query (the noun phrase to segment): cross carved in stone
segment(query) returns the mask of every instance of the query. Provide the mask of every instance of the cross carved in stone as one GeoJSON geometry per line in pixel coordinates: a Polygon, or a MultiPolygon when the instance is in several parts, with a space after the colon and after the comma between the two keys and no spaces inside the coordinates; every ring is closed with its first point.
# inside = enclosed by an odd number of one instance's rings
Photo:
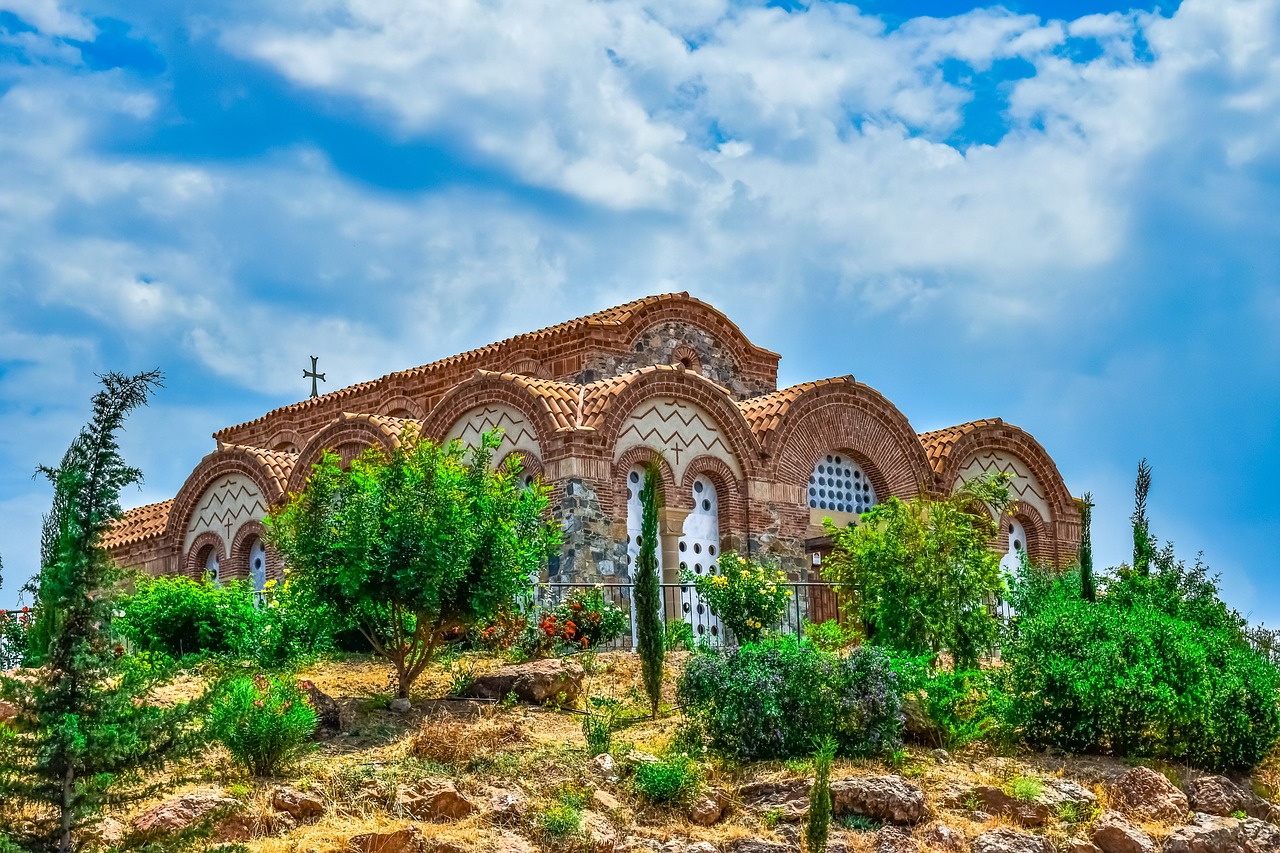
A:
{"type": "Polygon", "coordinates": [[[317,380],[321,381],[325,381],[325,374],[316,372],[318,357],[310,356],[312,364],[310,372],[304,369],[304,378],[310,378],[312,382],[311,392],[310,396],[314,398],[318,396],[317,380]]]}

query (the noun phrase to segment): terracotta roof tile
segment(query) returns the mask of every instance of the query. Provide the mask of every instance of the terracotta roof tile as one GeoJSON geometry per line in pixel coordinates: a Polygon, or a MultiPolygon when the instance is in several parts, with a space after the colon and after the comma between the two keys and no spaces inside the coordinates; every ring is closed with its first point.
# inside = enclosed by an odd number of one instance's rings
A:
{"type": "Polygon", "coordinates": [[[299,454],[281,451],[273,451],[250,446],[226,444],[224,447],[242,450],[255,457],[281,492],[285,490],[290,475],[299,457],[299,454]]]}
{"type": "Polygon", "coordinates": [[[233,431],[265,422],[269,418],[288,412],[297,412],[320,407],[364,393],[384,383],[419,377],[447,367],[476,362],[521,343],[538,343],[584,326],[617,326],[624,323],[641,308],[664,301],[691,300],[687,292],[649,296],[535,331],[518,335],[475,349],[441,359],[422,366],[388,374],[380,378],[360,383],[276,409],[250,421],[225,428],[213,434],[217,439],[233,431]]]}
{"type": "Polygon", "coordinates": [[[104,548],[113,549],[139,542],[159,536],[164,532],[174,501],[170,499],[165,501],[142,506],[126,511],[120,518],[116,520],[102,538],[101,544],[104,548]]]}
{"type": "MultiPolygon", "coordinates": [[[[614,377],[603,379],[591,384],[583,386],[583,400],[579,424],[583,428],[597,428],[603,423],[615,400],[624,393],[627,388],[641,376],[657,372],[686,373],[686,369],[680,365],[656,364],[614,377]]],[[[729,396],[729,390],[695,372],[687,372],[687,375],[711,386],[729,396]]]]}
{"type": "Polygon", "coordinates": [[[780,424],[791,404],[803,394],[815,388],[827,385],[850,383],[854,381],[852,377],[845,376],[807,382],[738,402],[738,406],[750,427],[762,443],[780,424]]]}
{"type": "Polygon", "coordinates": [[[954,446],[962,437],[980,428],[1004,424],[1001,418],[978,420],[923,433],[919,437],[929,459],[930,465],[935,473],[941,473],[954,446]]]}

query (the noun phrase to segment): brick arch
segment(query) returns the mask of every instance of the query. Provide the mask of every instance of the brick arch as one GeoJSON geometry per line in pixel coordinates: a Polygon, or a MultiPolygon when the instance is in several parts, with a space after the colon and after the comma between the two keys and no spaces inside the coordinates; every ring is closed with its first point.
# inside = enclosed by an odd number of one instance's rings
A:
{"type": "Polygon", "coordinates": [[[266,444],[272,451],[298,453],[308,442],[305,436],[293,429],[284,429],[272,436],[266,444]]]}
{"type": "Polygon", "coordinates": [[[906,417],[876,390],[851,380],[818,385],[804,391],[791,402],[767,441],[765,450],[773,455],[770,476],[776,482],[806,487],[819,457],[832,452],[841,452],[856,460],[870,478],[878,501],[892,495],[905,499],[915,497],[932,485],[931,471],[924,449],[906,417]]]}
{"type": "Polygon", "coordinates": [[[407,396],[398,395],[388,399],[378,407],[377,414],[407,419],[421,420],[425,413],[418,402],[407,396]]]}
{"type": "Polygon", "coordinates": [[[310,476],[312,467],[319,462],[325,450],[336,451],[347,464],[367,447],[378,446],[388,451],[399,444],[399,437],[367,419],[357,416],[344,415],[315,434],[301,452],[288,481],[287,491],[291,493],[303,490],[310,476]]]}
{"type": "Polygon", "coordinates": [[[264,467],[256,456],[240,447],[224,447],[204,457],[183,485],[176,496],[166,524],[164,536],[177,553],[181,553],[185,540],[187,525],[198,501],[207,489],[223,477],[238,474],[249,477],[260,490],[268,506],[279,502],[285,494],[278,481],[264,467]]]}
{"type": "Polygon", "coordinates": [[[760,467],[760,448],[740,409],[720,386],[697,374],[678,368],[657,366],[643,369],[627,376],[625,387],[616,395],[607,397],[600,413],[595,415],[597,431],[602,438],[605,453],[612,454],[622,429],[634,410],[647,400],[658,397],[670,397],[694,403],[703,409],[712,417],[727,439],[730,450],[741,469],[744,479],[752,479],[760,467]]]}
{"type": "MultiPolygon", "coordinates": [[[[1018,504],[1014,509],[1012,517],[1021,523],[1027,535],[1026,549],[1029,559],[1034,563],[1056,563],[1056,544],[1049,524],[1035,507],[1028,504],[1018,504]]],[[[1006,554],[1008,550],[1008,536],[1006,528],[1001,524],[1000,546],[999,553],[1006,554]]]]}
{"type": "Polygon", "coordinates": [[[641,305],[634,310],[627,324],[631,331],[626,336],[627,350],[633,350],[636,342],[653,327],[669,322],[681,323],[697,327],[710,335],[728,350],[742,373],[752,378],[767,378],[772,380],[776,371],[776,355],[753,344],[736,324],[721,312],[708,304],[689,297],[685,293],[684,298],[677,300],[661,300],[641,305]]]}
{"type": "MultiPolygon", "coordinates": [[[[958,438],[942,463],[937,480],[940,489],[950,489],[971,458],[980,453],[994,451],[1006,453],[1015,457],[1025,465],[1045,491],[1051,514],[1050,518],[1044,519],[1035,514],[1042,529],[1043,556],[1033,558],[1057,565],[1064,565],[1074,557],[1080,541],[1081,521],[1078,506],[1071,496],[1055,463],[1039,442],[1019,427],[1002,422],[992,421],[978,425],[958,438]]],[[[1033,510],[1029,505],[1021,505],[1024,511],[1033,510]]]]}
{"type": "Polygon", "coordinates": [[[708,477],[715,485],[720,508],[720,519],[721,539],[727,533],[744,533],[747,529],[747,506],[745,481],[740,481],[724,461],[712,455],[700,455],[692,460],[687,466],[679,489],[685,496],[690,495],[695,477],[702,475],[708,477]]]}
{"type": "Polygon", "coordinates": [[[551,379],[551,372],[538,353],[527,349],[523,349],[505,356],[503,371],[527,376],[539,379],[551,379]]]}
{"type": "Polygon", "coordinates": [[[658,451],[644,446],[636,446],[628,450],[613,464],[609,487],[599,491],[602,512],[607,516],[614,518],[616,523],[625,524],[625,515],[627,503],[626,490],[626,478],[633,466],[656,463],[662,488],[663,505],[689,509],[692,503],[687,499],[682,501],[671,468],[658,451]]]}
{"type": "Polygon", "coordinates": [[[542,478],[544,474],[544,467],[537,455],[526,451],[514,450],[504,455],[498,462],[497,467],[502,468],[512,456],[520,456],[523,468],[521,476],[532,475],[536,478],[542,478]]]}
{"type": "Polygon", "coordinates": [[[517,382],[498,374],[479,372],[472,378],[456,386],[443,397],[423,422],[423,434],[437,441],[443,440],[454,425],[467,413],[483,405],[496,403],[509,406],[525,415],[534,426],[535,437],[544,455],[548,452],[547,440],[556,432],[557,424],[543,403],[532,393],[517,382]]]}
{"type": "Polygon", "coordinates": [[[207,552],[211,547],[217,556],[219,567],[219,579],[224,575],[224,570],[228,565],[226,545],[222,537],[214,531],[206,531],[195,538],[190,549],[183,557],[183,573],[187,576],[198,580],[203,577],[207,560],[207,552]]]}
{"type": "Polygon", "coordinates": [[[279,579],[283,577],[283,562],[275,550],[267,544],[265,527],[261,521],[248,521],[238,529],[233,538],[229,555],[230,576],[240,580],[250,578],[249,551],[252,543],[256,538],[264,543],[266,555],[266,578],[271,579],[279,579]]]}

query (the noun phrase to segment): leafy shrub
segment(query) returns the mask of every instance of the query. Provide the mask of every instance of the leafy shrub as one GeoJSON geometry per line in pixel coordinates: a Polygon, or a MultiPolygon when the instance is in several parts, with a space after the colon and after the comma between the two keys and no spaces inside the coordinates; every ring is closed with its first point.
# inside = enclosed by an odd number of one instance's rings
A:
{"type": "Polygon", "coordinates": [[[764,631],[774,629],[780,623],[792,594],[785,572],[749,557],[745,558],[733,552],[723,552],[720,557],[717,574],[698,575],[686,569],[681,574],[681,582],[693,585],[714,614],[730,629],[740,644],[757,642],[764,631]]]}
{"type": "Polygon", "coordinates": [[[544,657],[551,654],[590,649],[601,644],[612,642],[629,629],[629,615],[606,596],[602,587],[598,585],[584,589],[576,589],[554,606],[543,610],[534,624],[526,625],[520,644],[520,649],[531,657],[544,657]]]}
{"type": "Polygon", "coordinates": [[[612,733],[620,714],[620,703],[615,699],[603,697],[591,697],[588,702],[587,712],[583,719],[583,733],[589,755],[594,757],[609,752],[612,744],[612,733]]]}
{"type": "Polygon", "coordinates": [[[27,661],[27,655],[29,643],[29,630],[32,620],[32,615],[28,607],[24,607],[20,610],[14,611],[0,610],[0,670],[8,670],[24,665],[27,661]]]}
{"type": "Polygon", "coordinates": [[[1009,711],[1009,698],[1002,688],[999,672],[979,670],[966,670],[958,672],[937,672],[926,677],[916,694],[929,721],[936,729],[939,746],[949,749],[961,748],[979,739],[1001,737],[1007,729],[1005,724],[1009,711]]]}
{"type": "Polygon", "coordinates": [[[302,754],[317,726],[318,717],[306,694],[292,678],[268,676],[260,673],[254,676],[234,678],[222,687],[209,716],[209,728],[213,737],[224,745],[236,760],[254,776],[271,776],[302,754]]]}
{"type": "Polygon", "coordinates": [[[784,758],[810,754],[815,738],[830,733],[837,740],[840,755],[865,756],[883,753],[899,745],[902,718],[899,682],[888,657],[880,649],[859,646],[844,658],[784,636],[767,642],[728,651],[705,649],[690,659],[678,684],[678,695],[689,718],[704,729],[714,749],[746,759],[784,758]]]}
{"type": "Polygon", "coordinates": [[[700,770],[696,762],[683,753],[673,753],[657,761],[643,761],[636,764],[631,785],[638,795],[655,804],[668,804],[686,801],[697,791],[701,778],[700,770]]]}
{"type": "Polygon", "coordinates": [[[862,639],[862,631],[857,625],[849,624],[842,624],[832,618],[820,623],[815,623],[805,620],[803,624],[803,636],[806,641],[823,650],[831,652],[838,652],[858,644],[862,639]]]}
{"type": "Polygon", "coordinates": [[[664,640],[665,649],[669,652],[674,651],[692,651],[695,645],[693,630],[691,623],[681,620],[667,622],[665,627],[664,640]]]}
{"type": "Polygon", "coordinates": [[[245,652],[257,633],[260,616],[255,605],[252,587],[245,581],[233,581],[219,585],[182,576],[139,579],[135,593],[122,601],[122,613],[112,625],[129,639],[135,649],[165,654],[176,660],[192,655],[209,654],[233,655],[245,652]]]}
{"type": "Polygon", "coordinates": [[[561,792],[556,801],[537,816],[536,823],[538,830],[546,840],[554,844],[563,843],[579,836],[582,832],[582,812],[585,805],[585,798],[577,792],[567,790],[561,792]]]}
{"type": "Polygon", "coordinates": [[[1150,576],[1128,573],[1111,579],[1093,603],[1081,598],[1079,575],[1026,570],[1015,589],[1014,605],[1019,615],[1004,652],[1014,704],[1013,716],[1031,742],[1057,746],[1073,752],[1102,752],[1178,760],[1208,770],[1254,767],[1280,739],[1280,671],[1247,644],[1242,618],[1225,608],[1201,565],[1188,569],[1167,550],[1154,556],[1154,571],[1150,576]]]}
{"type": "Polygon", "coordinates": [[[515,649],[525,635],[529,620],[525,614],[510,610],[501,610],[488,623],[475,629],[473,641],[478,648],[497,653],[504,653],[515,649]]]}
{"type": "Polygon", "coordinates": [[[826,853],[832,813],[832,797],[830,787],[830,769],[838,745],[834,738],[827,736],[818,741],[814,757],[815,780],[810,792],[810,802],[806,826],[805,837],[807,853],[826,853]]]}

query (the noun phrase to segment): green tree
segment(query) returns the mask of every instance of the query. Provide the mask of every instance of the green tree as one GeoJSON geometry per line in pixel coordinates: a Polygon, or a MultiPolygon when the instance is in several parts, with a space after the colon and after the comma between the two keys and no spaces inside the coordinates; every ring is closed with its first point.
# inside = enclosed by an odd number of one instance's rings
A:
{"type": "Polygon", "coordinates": [[[0,833],[28,850],[69,852],[85,845],[85,830],[97,822],[104,810],[153,796],[166,785],[158,773],[168,762],[189,753],[200,741],[196,723],[201,702],[165,707],[149,700],[164,674],[146,660],[120,654],[108,630],[120,573],[99,543],[111,523],[120,516],[119,491],[140,480],[140,471],[125,465],[115,439],[130,411],[145,404],[162,379],[157,371],[129,377],[112,373],[101,377],[103,388],[93,397],[93,415],[56,468],[39,468],[54,485],[53,505],[43,527],[40,573],[34,582],[36,615],[31,631],[31,652],[41,665],[26,681],[0,676],[0,695],[17,707],[17,727],[0,742],[0,833]]]}
{"type": "Polygon", "coordinates": [[[411,686],[444,644],[478,623],[488,620],[526,591],[559,541],[559,529],[548,521],[549,488],[539,482],[522,489],[518,458],[495,470],[489,465],[500,434],[484,434],[480,446],[468,452],[458,440],[440,445],[409,429],[390,453],[371,447],[345,470],[338,456],[327,452],[315,467],[305,488],[268,516],[268,539],[284,558],[291,583],[306,585],[316,600],[329,602],[340,619],[361,632],[376,653],[395,667],[399,697],[407,699],[411,686]]]}
{"type": "Polygon", "coordinates": [[[1092,494],[1087,492],[1083,495],[1081,503],[1081,516],[1082,532],[1078,557],[1080,573],[1082,598],[1093,603],[1097,595],[1091,539],[1091,523],[1093,503],[1092,494]]]}
{"type": "Polygon", "coordinates": [[[839,529],[828,518],[824,523],[835,547],[823,565],[826,578],[840,585],[866,626],[868,639],[875,644],[916,654],[949,652],[957,669],[976,667],[978,657],[997,643],[1000,625],[987,609],[987,603],[1005,592],[999,557],[988,545],[999,529],[998,521],[1009,505],[1008,475],[998,474],[964,483],[951,497],[939,501],[921,497],[904,502],[892,496],[863,515],[860,524],[839,529]]]}
{"type": "Polygon", "coordinates": [[[1131,518],[1133,533],[1133,571],[1140,575],[1148,574],[1151,562],[1156,552],[1156,543],[1149,530],[1149,521],[1146,514],[1146,504],[1151,482],[1152,469],[1144,457],[1139,463],[1135,486],[1135,508],[1131,518]]]}
{"type": "Polygon", "coordinates": [[[645,469],[640,499],[642,514],[639,553],[637,557],[633,593],[636,610],[636,624],[638,652],[641,659],[643,680],[651,705],[651,715],[656,718],[660,698],[665,650],[660,580],[658,576],[658,510],[661,499],[661,482],[655,465],[648,465],[645,469]]]}
{"type": "Polygon", "coordinates": [[[814,756],[815,780],[810,792],[810,801],[805,834],[805,853],[826,853],[832,813],[832,798],[830,786],[830,772],[833,759],[838,748],[838,741],[833,736],[828,735],[818,740],[814,756]]]}

